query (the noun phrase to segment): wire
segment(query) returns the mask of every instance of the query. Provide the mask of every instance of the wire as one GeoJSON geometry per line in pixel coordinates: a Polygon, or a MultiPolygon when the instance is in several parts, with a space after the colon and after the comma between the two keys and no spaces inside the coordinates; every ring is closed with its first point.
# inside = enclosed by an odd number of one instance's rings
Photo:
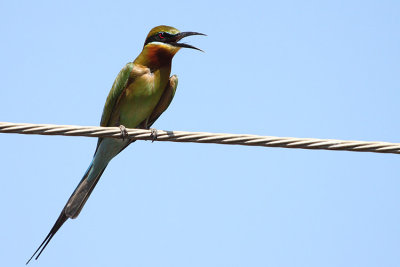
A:
{"type": "Polygon", "coordinates": [[[252,135],[246,134],[237,134],[196,132],[174,131],[135,129],[126,129],[126,133],[123,133],[119,127],[103,127],[85,126],[23,123],[0,122],[0,133],[36,134],[41,135],[85,136],[90,137],[128,138],[138,140],[168,141],[175,142],[189,142],[237,145],[288,148],[313,149],[334,150],[364,152],[387,153],[400,154],[400,143],[394,143],[374,141],[356,141],[308,138],[282,137],[252,135]]]}

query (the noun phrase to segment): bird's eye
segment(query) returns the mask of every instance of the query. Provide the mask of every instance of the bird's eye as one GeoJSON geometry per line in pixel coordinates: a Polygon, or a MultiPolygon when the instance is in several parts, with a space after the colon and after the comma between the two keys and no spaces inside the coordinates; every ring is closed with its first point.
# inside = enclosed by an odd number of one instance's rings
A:
{"type": "Polygon", "coordinates": [[[160,39],[161,39],[165,38],[163,33],[159,33],[158,35],[160,39]]]}

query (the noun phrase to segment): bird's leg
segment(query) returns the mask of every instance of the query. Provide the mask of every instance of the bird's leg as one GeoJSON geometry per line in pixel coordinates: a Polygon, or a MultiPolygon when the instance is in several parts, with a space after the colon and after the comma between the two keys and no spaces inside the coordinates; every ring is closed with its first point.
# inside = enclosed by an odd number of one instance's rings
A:
{"type": "Polygon", "coordinates": [[[121,131],[121,134],[123,141],[128,137],[128,133],[125,126],[124,125],[120,125],[119,127],[121,131]]]}
{"type": "Polygon", "coordinates": [[[151,134],[150,136],[152,140],[152,144],[156,139],[157,141],[158,134],[157,129],[151,128],[150,129],[148,124],[149,120],[149,116],[144,122],[144,128],[147,129],[151,130],[151,134]]]}
{"type": "Polygon", "coordinates": [[[152,138],[152,144],[156,139],[157,141],[158,134],[157,129],[151,128],[150,127],[151,133],[150,137],[152,138]]]}

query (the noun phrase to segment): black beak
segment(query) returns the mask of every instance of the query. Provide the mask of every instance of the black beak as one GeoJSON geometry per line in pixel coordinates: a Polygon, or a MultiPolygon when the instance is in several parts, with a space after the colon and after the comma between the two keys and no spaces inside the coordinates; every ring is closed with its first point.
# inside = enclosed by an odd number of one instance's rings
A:
{"type": "Polygon", "coordinates": [[[178,43],[178,41],[179,41],[185,37],[195,35],[201,35],[206,36],[206,34],[195,32],[181,32],[177,34],[175,34],[173,39],[171,43],[169,43],[177,47],[189,48],[198,50],[204,52],[204,51],[198,48],[188,44],[184,43],[178,43]]]}

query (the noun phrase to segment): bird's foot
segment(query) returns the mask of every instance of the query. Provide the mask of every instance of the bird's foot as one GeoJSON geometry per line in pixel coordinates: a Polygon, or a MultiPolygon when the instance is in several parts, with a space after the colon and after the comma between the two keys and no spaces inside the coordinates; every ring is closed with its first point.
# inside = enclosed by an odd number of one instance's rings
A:
{"type": "Polygon", "coordinates": [[[124,125],[120,125],[119,127],[121,131],[122,140],[124,141],[124,140],[128,138],[128,133],[125,126],[124,125]]]}
{"type": "Polygon", "coordinates": [[[151,133],[150,137],[152,138],[152,144],[156,139],[157,141],[158,134],[157,129],[151,128],[150,127],[151,133]]]}

